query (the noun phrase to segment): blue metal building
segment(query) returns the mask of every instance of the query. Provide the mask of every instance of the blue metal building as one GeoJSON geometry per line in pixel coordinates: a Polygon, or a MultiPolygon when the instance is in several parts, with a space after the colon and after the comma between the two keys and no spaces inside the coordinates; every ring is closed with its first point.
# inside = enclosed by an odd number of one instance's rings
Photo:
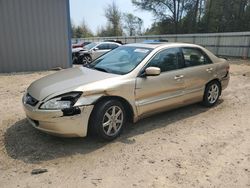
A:
{"type": "Polygon", "coordinates": [[[69,1],[70,0],[0,0],[0,72],[12,72],[29,71],[48,70],[56,67],[67,68],[71,66],[71,47],[69,1]]]}

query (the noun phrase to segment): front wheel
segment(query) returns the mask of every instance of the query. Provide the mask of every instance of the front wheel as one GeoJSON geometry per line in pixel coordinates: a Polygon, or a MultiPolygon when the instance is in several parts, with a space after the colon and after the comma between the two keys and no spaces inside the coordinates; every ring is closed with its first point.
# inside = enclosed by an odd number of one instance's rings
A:
{"type": "Polygon", "coordinates": [[[95,107],[91,116],[90,123],[90,129],[101,138],[105,140],[112,140],[119,136],[122,131],[124,125],[126,121],[126,116],[125,111],[123,106],[119,101],[113,100],[109,100],[107,101],[103,101],[97,104],[95,107]]]}
{"type": "Polygon", "coordinates": [[[77,64],[77,58],[75,56],[72,60],[72,64],[77,64]]]}
{"type": "Polygon", "coordinates": [[[84,55],[82,59],[82,64],[85,65],[90,64],[92,60],[92,58],[88,55],[84,55]]]}
{"type": "Polygon", "coordinates": [[[221,88],[220,85],[218,81],[213,81],[209,83],[206,87],[203,99],[203,105],[208,106],[206,107],[211,107],[216,104],[219,98],[221,92],[221,88]]]}

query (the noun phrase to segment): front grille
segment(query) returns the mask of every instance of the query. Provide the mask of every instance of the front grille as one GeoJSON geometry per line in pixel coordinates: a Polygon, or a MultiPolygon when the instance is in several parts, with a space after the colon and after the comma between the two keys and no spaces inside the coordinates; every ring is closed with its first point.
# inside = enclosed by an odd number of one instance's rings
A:
{"type": "Polygon", "coordinates": [[[32,106],[35,106],[39,101],[33,97],[29,94],[27,92],[27,94],[24,99],[24,103],[28,104],[32,106]]]}

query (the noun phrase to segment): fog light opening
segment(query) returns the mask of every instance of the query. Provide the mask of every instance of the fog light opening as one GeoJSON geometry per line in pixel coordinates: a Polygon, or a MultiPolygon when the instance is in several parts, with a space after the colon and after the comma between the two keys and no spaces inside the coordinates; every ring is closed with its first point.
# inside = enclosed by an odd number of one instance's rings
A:
{"type": "Polygon", "coordinates": [[[64,116],[70,116],[77,115],[81,113],[81,111],[79,107],[73,107],[66,109],[62,109],[63,115],[64,116]]]}

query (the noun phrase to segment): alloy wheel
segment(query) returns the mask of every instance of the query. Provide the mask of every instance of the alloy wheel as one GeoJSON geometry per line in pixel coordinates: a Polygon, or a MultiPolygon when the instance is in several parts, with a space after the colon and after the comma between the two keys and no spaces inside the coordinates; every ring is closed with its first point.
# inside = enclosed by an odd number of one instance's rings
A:
{"type": "Polygon", "coordinates": [[[108,136],[112,136],[118,133],[122,126],[124,119],[124,115],[122,109],[118,106],[112,106],[105,112],[102,123],[103,129],[106,135],[108,136]]]}
{"type": "Polygon", "coordinates": [[[219,88],[217,84],[212,84],[209,89],[208,92],[208,99],[209,103],[213,104],[214,103],[216,102],[219,96],[219,88]]]}
{"type": "Polygon", "coordinates": [[[91,64],[91,57],[87,56],[84,56],[82,60],[82,64],[85,65],[89,64],[90,62],[91,64]]]}

